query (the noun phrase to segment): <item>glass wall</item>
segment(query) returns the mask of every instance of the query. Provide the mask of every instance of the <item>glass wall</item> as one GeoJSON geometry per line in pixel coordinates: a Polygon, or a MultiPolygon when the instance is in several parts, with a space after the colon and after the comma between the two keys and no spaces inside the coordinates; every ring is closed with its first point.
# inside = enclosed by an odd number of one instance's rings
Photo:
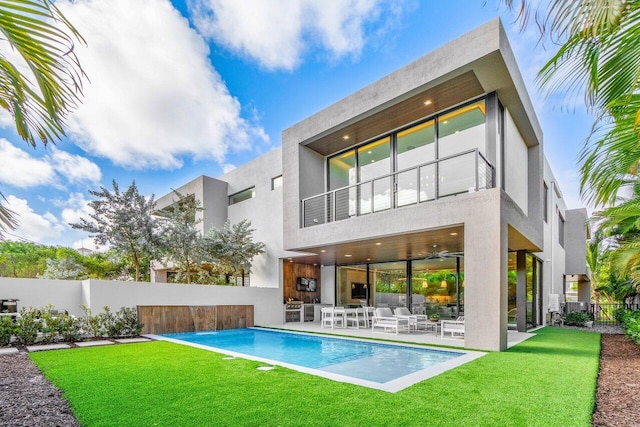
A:
{"type": "MultiPolygon", "coordinates": [[[[355,150],[351,150],[329,159],[329,190],[335,190],[355,184],[357,181],[356,156],[355,150]]],[[[339,220],[347,218],[356,214],[356,188],[348,188],[338,192],[335,197],[335,206],[329,206],[329,211],[333,213],[335,208],[335,220],[339,220]]]]}
{"type": "MultiPolygon", "coordinates": [[[[525,281],[526,289],[526,307],[522,308],[526,310],[526,323],[527,329],[541,324],[541,285],[542,263],[539,259],[528,252],[525,257],[525,261],[526,277],[525,281]]],[[[509,327],[513,329],[517,328],[517,313],[519,309],[517,306],[517,257],[516,252],[509,252],[508,259],[508,308],[507,319],[509,327]]]]}
{"type": "Polygon", "coordinates": [[[389,307],[393,309],[398,307],[407,305],[406,296],[407,278],[406,265],[406,261],[398,261],[393,262],[370,264],[370,276],[373,284],[372,288],[374,291],[373,300],[375,307],[389,307]]]}
{"type": "Polygon", "coordinates": [[[442,319],[451,319],[464,314],[464,260],[461,256],[458,261],[454,258],[447,258],[424,260],[416,260],[412,262],[412,301],[414,312],[428,314],[438,313],[442,319]],[[457,280],[456,261],[460,263],[460,276],[457,280]],[[420,306],[422,300],[424,305],[420,306]]]}
{"type": "MultiPolygon", "coordinates": [[[[391,152],[390,137],[387,137],[358,148],[359,182],[365,182],[391,173],[391,152]]],[[[392,178],[388,177],[375,180],[368,184],[360,186],[360,215],[391,208],[391,198],[392,178]]]]}
{"type": "MultiPolygon", "coordinates": [[[[397,170],[400,171],[436,160],[435,137],[435,121],[431,120],[408,129],[397,134],[397,170]]],[[[424,166],[418,174],[414,169],[397,174],[397,207],[422,201],[435,199],[435,164],[424,166]]]]}
{"type": "Polygon", "coordinates": [[[367,264],[338,266],[336,273],[336,306],[360,306],[365,302],[376,307],[388,307],[392,309],[402,306],[407,306],[407,287],[411,285],[411,312],[418,314],[428,314],[438,313],[442,319],[453,319],[464,313],[464,262],[462,257],[426,260],[411,260],[411,281],[408,280],[407,261],[400,261],[368,264],[368,278],[367,275],[367,264]],[[460,274],[457,278],[457,263],[459,263],[460,274]]]}
{"type": "Polygon", "coordinates": [[[370,301],[370,290],[368,285],[371,281],[367,280],[366,273],[368,267],[364,264],[359,265],[341,266],[337,267],[336,282],[337,286],[336,293],[336,306],[360,306],[362,301],[370,301]]]}
{"type": "MultiPolygon", "coordinates": [[[[486,113],[484,100],[453,111],[438,118],[438,158],[442,159],[450,156],[477,148],[482,154],[486,154],[486,129],[485,123],[486,113]]],[[[438,166],[439,178],[439,187],[438,192],[439,196],[443,196],[465,192],[471,188],[475,188],[475,155],[465,155],[441,161],[438,166]]]]}
{"type": "MultiPolygon", "coordinates": [[[[366,214],[399,206],[403,206],[468,191],[476,188],[476,153],[460,154],[477,148],[482,154],[486,153],[486,110],[485,101],[481,100],[461,107],[398,132],[391,133],[385,137],[328,158],[329,191],[360,183],[370,182],[335,194],[335,203],[344,212],[343,216],[366,214]],[[397,176],[380,178],[397,171],[397,176]]],[[[483,170],[479,172],[479,188],[486,188],[486,164],[481,163],[483,170]]]]}

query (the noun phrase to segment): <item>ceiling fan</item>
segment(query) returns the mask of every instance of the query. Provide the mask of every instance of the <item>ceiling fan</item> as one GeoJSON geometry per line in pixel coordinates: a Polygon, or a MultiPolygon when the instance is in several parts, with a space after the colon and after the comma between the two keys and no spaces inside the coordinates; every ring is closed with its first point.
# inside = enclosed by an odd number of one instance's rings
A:
{"type": "Polygon", "coordinates": [[[447,250],[438,251],[435,249],[438,245],[433,245],[434,249],[432,253],[427,255],[424,259],[442,259],[440,260],[455,258],[461,258],[464,256],[462,252],[450,252],[447,250]]]}

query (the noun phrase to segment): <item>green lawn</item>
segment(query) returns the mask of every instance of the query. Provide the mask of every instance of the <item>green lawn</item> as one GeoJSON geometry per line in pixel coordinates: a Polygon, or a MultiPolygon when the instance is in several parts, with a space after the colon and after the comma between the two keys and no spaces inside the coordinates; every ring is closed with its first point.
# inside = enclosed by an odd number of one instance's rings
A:
{"type": "Polygon", "coordinates": [[[222,355],[166,342],[134,344],[33,353],[29,355],[50,380],[64,391],[81,423],[87,426],[115,425],[122,426],[286,425],[351,426],[589,426],[593,408],[600,347],[600,334],[553,328],[546,328],[537,332],[537,336],[505,352],[489,354],[465,365],[394,394],[328,380],[279,367],[271,371],[255,370],[262,363],[238,359],[223,362],[222,355]]]}

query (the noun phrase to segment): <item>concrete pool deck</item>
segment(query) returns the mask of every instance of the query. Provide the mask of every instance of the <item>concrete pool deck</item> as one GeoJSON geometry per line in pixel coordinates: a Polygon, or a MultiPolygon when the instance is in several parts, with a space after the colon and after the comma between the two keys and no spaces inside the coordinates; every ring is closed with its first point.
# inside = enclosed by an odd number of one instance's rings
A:
{"type": "MultiPolygon", "coordinates": [[[[265,328],[281,330],[288,330],[302,332],[319,333],[331,335],[356,337],[366,339],[375,339],[427,345],[454,347],[464,349],[464,339],[460,338],[440,337],[440,333],[436,334],[431,331],[421,331],[409,333],[401,333],[397,334],[391,333],[373,333],[371,328],[322,328],[319,322],[293,322],[284,324],[259,326],[265,328]]],[[[508,345],[508,349],[534,336],[536,333],[526,333],[509,330],[507,335],[508,345]]]]}

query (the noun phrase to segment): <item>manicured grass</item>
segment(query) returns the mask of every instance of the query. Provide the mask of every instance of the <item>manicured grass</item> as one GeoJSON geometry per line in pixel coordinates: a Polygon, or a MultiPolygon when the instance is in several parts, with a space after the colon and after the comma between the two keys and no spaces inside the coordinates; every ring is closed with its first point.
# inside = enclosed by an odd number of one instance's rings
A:
{"type": "Polygon", "coordinates": [[[87,426],[115,425],[119,426],[174,425],[190,426],[227,425],[409,426],[589,426],[593,408],[600,347],[600,334],[546,327],[537,332],[537,336],[505,352],[489,354],[472,362],[394,394],[328,380],[279,367],[271,371],[255,370],[261,363],[239,359],[224,361],[222,355],[166,342],[157,342],[36,353],[29,355],[50,380],[64,391],[81,423],[87,426]]]}

